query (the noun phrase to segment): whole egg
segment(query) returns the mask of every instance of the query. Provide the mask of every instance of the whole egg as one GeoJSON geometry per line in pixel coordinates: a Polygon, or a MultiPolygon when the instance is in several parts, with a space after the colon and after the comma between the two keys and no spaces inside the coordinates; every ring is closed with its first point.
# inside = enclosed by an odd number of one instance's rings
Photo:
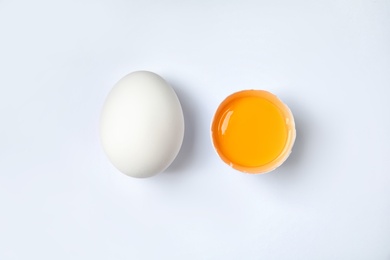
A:
{"type": "Polygon", "coordinates": [[[152,176],[163,171],[172,163],[179,151],[183,140],[184,132],[184,119],[180,102],[173,88],[161,77],[153,72],[145,71],[136,71],[125,76],[113,87],[106,100],[102,110],[100,124],[100,135],[103,148],[111,163],[120,171],[129,176],[140,178],[144,178],[152,176]]]}

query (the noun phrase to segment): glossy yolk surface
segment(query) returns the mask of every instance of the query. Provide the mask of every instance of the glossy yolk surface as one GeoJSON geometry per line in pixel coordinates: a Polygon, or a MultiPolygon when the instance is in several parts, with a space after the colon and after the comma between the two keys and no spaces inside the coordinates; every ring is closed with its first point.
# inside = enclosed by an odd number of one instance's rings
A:
{"type": "Polygon", "coordinates": [[[288,130],[286,126],[286,120],[281,110],[274,104],[265,98],[258,96],[245,96],[231,100],[215,116],[216,123],[213,124],[213,132],[214,144],[219,151],[228,163],[235,165],[246,167],[259,167],[271,162],[279,157],[282,153],[286,145],[288,138],[288,130]]]}

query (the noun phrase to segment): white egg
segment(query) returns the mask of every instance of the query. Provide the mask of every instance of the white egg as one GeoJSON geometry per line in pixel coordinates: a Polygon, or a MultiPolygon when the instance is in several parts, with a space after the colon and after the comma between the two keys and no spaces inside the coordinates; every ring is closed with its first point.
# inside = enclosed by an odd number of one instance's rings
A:
{"type": "Polygon", "coordinates": [[[184,132],[184,120],[181,105],[177,96],[172,87],[161,77],[154,73],[146,71],[138,71],[129,74],[124,77],[113,87],[106,100],[101,114],[100,131],[102,146],[109,159],[116,168],[125,174],[133,177],[144,178],[152,176],[163,171],[172,163],[179,151],[183,140],[184,132]]]}

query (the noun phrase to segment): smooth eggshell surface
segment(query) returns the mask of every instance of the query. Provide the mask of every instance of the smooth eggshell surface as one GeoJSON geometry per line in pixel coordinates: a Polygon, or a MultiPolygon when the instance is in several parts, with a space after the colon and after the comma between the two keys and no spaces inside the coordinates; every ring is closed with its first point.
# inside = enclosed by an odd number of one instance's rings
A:
{"type": "Polygon", "coordinates": [[[101,114],[100,131],[102,145],[105,152],[112,163],[116,168],[125,174],[133,177],[144,178],[152,176],[163,171],[172,163],[179,151],[183,140],[184,132],[184,121],[182,109],[178,98],[172,87],[161,77],[154,73],[146,71],[139,71],[128,74],[124,77],[113,87],[106,100],[101,114]]]}

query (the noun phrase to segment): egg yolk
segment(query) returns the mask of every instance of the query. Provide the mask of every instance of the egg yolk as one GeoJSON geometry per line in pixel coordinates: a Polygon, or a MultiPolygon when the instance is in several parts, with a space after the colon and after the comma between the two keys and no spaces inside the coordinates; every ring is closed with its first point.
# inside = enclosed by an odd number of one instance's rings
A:
{"type": "Polygon", "coordinates": [[[272,170],[281,164],[287,157],[291,149],[293,140],[295,137],[295,130],[293,118],[289,109],[275,96],[267,91],[257,90],[246,90],[234,94],[230,96],[221,104],[216,113],[212,125],[212,136],[215,148],[222,159],[234,168],[241,171],[251,173],[262,173],[272,170]]]}

